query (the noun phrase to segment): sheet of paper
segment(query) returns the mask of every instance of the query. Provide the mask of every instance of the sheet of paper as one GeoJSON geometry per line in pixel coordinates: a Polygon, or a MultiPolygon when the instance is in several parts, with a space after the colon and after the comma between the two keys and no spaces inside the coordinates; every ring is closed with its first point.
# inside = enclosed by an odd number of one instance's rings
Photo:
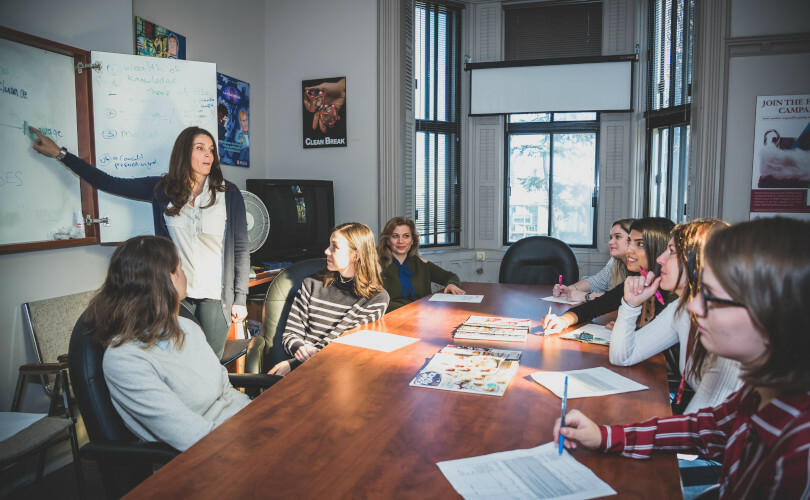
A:
{"type": "Polygon", "coordinates": [[[581,301],[570,301],[564,297],[559,297],[549,296],[541,299],[541,300],[571,305],[581,304],[581,301]]]}
{"type": "Polygon", "coordinates": [[[457,295],[442,293],[434,293],[428,301],[449,302],[478,303],[482,303],[481,302],[484,296],[482,295],[457,295]]]}
{"type": "Polygon", "coordinates": [[[557,446],[552,442],[535,448],[502,452],[471,458],[440,462],[437,465],[456,491],[466,500],[498,498],[523,499],[588,499],[617,494],[614,490],[586,467],[578,462],[565,449],[562,455],[558,454],[557,446]]]}
{"type": "Polygon", "coordinates": [[[18,412],[9,412],[5,411],[0,413],[0,441],[3,441],[18,433],[39,420],[47,416],[47,414],[22,413],[18,412]]]}
{"type": "Polygon", "coordinates": [[[417,338],[408,337],[382,332],[367,330],[362,330],[334,339],[332,342],[385,352],[391,352],[420,340],[417,338]]]}
{"type": "Polygon", "coordinates": [[[609,345],[611,337],[612,331],[604,326],[595,324],[588,324],[573,331],[560,335],[560,338],[579,341],[589,343],[602,344],[609,345]],[[580,337],[581,332],[589,334],[594,338],[590,341],[583,341],[580,337]]]}
{"type": "Polygon", "coordinates": [[[648,389],[648,387],[618,374],[604,367],[596,367],[587,369],[562,372],[540,371],[531,375],[536,382],[547,388],[557,396],[561,398],[563,394],[565,375],[569,376],[568,399],[599,396],[638,391],[648,389]]]}

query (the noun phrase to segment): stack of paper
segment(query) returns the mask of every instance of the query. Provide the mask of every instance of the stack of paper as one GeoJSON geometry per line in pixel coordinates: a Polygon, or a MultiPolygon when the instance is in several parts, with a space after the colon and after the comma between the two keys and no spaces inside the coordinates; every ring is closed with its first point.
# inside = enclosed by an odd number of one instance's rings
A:
{"type": "Polygon", "coordinates": [[[499,396],[503,395],[509,383],[517,372],[521,351],[499,350],[448,345],[436,354],[411,382],[410,386],[499,396]]]}
{"type": "Polygon", "coordinates": [[[453,333],[454,338],[458,339],[481,340],[512,341],[525,342],[531,326],[531,319],[522,319],[501,317],[471,316],[453,333]]]}

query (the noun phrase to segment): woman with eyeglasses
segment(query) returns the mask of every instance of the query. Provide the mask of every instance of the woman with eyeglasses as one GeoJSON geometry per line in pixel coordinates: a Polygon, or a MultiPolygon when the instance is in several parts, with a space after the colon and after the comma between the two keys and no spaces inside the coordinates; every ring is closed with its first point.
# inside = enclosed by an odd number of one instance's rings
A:
{"type": "Polygon", "coordinates": [[[681,399],[686,384],[696,392],[684,410],[688,413],[706,407],[719,404],[740,387],[739,363],[729,359],[708,355],[705,349],[697,340],[697,326],[693,325],[686,307],[698,292],[700,277],[703,265],[702,249],[712,232],[729,225],[719,219],[695,219],[675,227],[666,249],[656,260],[661,269],[658,278],[651,272],[646,276],[631,276],[625,281],[624,295],[612,333],[610,347],[610,362],[616,365],[631,366],[667,349],[676,344],[680,344],[679,357],[679,367],[682,377],[674,402],[680,409],[681,399]],[[659,289],[674,293],[679,299],[672,302],[648,324],[640,328],[636,328],[636,320],[640,313],[642,304],[653,297],[659,289]]]}
{"type": "Polygon", "coordinates": [[[633,425],[599,426],[575,409],[566,415],[566,427],[560,429],[560,418],[554,426],[554,441],[562,433],[567,449],[582,447],[621,454],[633,458],[647,458],[656,450],[694,452],[706,457],[723,459],[719,493],[720,498],[808,498],[810,494],[810,364],[806,361],[810,355],[810,260],[810,223],[786,218],[771,218],[742,223],[716,232],[705,246],[703,274],[699,290],[687,309],[695,315],[699,340],[709,353],[741,362],[743,387],[721,404],[686,415],[652,419],[633,425]]]}
{"type": "MultiPolygon", "coordinates": [[[[649,217],[635,220],[631,225],[627,245],[625,250],[628,275],[638,275],[642,268],[646,271],[659,272],[659,266],[655,260],[666,248],[674,223],[669,219],[657,217],[649,217]]],[[[624,281],[596,299],[571,308],[561,316],[550,314],[543,318],[542,322],[545,334],[559,333],[570,326],[618,310],[624,293],[624,281]]],[[[639,327],[644,325],[664,309],[664,305],[651,298],[644,303],[637,322],[639,327]]]]}

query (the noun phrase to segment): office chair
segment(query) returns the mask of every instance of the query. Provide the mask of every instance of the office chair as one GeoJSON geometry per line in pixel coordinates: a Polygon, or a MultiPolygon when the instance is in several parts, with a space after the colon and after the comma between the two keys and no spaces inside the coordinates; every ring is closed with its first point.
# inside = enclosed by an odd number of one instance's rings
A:
{"type": "MultiPolygon", "coordinates": [[[[112,403],[110,393],[103,374],[103,346],[91,342],[83,313],[76,323],[71,335],[69,353],[69,365],[76,397],[87,431],[89,442],[79,450],[80,457],[97,461],[106,494],[112,498],[119,498],[153,473],[154,464],[165,464],[180,452],[163,442],[142,442],[128,430],[112,403]]],[[[256,391],[269,387],[281,378],[268,375],[228,375],[232,385],[256,391]]]]}
{"type": "Polygon", "coordinates": [[[291,265],[279,273],[271,283],[266,293],[264,303],[264,318],[262,335],[255,338],[248,351],[245,361],[245,373],[265,373],[276,364],[289,358],[281,344],[281,338],[293,300],[304,279],[318,271],[326,268],[326,258],[319,258],[301,261],[291,265]]]}
{"type": "Polygon", "coordinates": [[[570,284],[579,281],[579,271],[577,257],[569,246],[560,240],[546,236],[532,236],[520,240],[511,245],[503,257],[499,273],[499,283],[552,285],[557,284],[560,275],[563,275],[563,283],[570,284]]]}

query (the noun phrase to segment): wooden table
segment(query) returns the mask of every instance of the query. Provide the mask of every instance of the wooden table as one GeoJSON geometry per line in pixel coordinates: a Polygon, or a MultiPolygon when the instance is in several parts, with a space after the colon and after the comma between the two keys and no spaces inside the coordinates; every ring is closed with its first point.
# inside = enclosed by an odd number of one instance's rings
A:
{"type": "MultiPolygon", "coordinates": [[[[265,498],[460,498],[436,466],[437,462],[541,445],[552,440],[553,421],[560,415],[560,399],[528,377],[537,370],[567,370],[609,365],[607,348],[538,335],[539,322],[551,303],[539,299],[550,294],[551,287],[465,283],[468,293],[485,295],[482,304],[441,303],[422,300],[402,308],[363,328],[417,337],[422,340],[389,354],[333,343],[132,491],[130,498],[226,497],[265,498]],[[497,397],[409,387],[410,380],[440,348],[452,342],[451,331],[471,314],[531,317],[534,323],[528,343],[458,341],[459,345],[484,345],[523,351],[520,368],[503,397],[497,397]]],[[[655,454],[651,460],[641,461],[576,449],[571,454],[614,488],[621,498],[681,498],[676,457],[672,454],[655,454]]],[[[609,368],[652,388],[648,390],[604,397],[569,400],[568,409],[580,409],[600,423],[629,423],[657,415],[669,415],[664,356],[659,355],[632,368],[609,368]]],[[[559,314],[567,307],[554,303],[551,310],[559,314]]]]}

